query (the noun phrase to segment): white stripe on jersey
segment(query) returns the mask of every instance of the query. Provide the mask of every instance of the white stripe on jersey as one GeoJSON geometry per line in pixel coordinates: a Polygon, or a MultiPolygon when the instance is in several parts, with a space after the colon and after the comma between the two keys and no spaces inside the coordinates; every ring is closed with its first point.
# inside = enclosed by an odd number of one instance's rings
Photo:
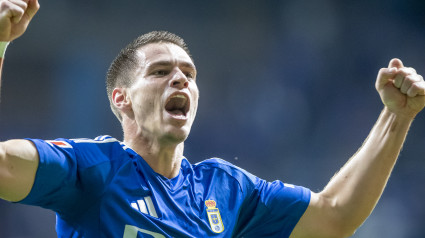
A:
{"type": "Polygon", "coordinates": [[[99,140],[87,139],[84,138],[80,139],[70,139],[76,143],[107,143],[119,141],[117,139],[113,138],[108,138],[103,140],[99,140]]]}
{"type": "Polygon", "coordinates": [[[150,215],[156,218],[158,218],[156,211],[151,198],[150,196],[146,196],[148,197],[144,197],[146,204],[148,208],[149,212],[150,215]]]}
{"type": "Polygon", "coordinates": [[[138,200],[137,202],[139,206],[140,212],[145,213],[143,214],[148,214],[147,208],[144,200],[138,200]]]}

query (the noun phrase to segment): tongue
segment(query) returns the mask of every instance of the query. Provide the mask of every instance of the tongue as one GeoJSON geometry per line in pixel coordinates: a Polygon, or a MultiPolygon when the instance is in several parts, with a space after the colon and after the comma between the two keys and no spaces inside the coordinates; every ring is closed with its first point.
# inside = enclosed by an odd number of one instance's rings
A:
{"type": "Polygon", "coordinates": [[[168,111],[172,114],[177,115],[184,115],[183,111],[179,109],[176,109],[168,111]]]}
{"type": "Polygon", "coordinates": [[[165,109],[171,114],[176,115],[183,115],[185,114],[184,109],[186,100],[181,98],[173,98],[165,105],[165,109]]]}

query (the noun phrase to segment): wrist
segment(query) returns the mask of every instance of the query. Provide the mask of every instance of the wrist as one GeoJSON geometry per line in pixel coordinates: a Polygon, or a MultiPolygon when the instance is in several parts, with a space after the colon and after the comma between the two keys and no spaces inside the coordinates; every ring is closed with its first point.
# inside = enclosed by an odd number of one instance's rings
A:
{"type": "Polygon", "coordinates": [[[10,42],[0,41],[0,58],[4,58],[5,53],[6,49],[10,42]]]}
{"type": "Polygon", "coordinates": [[[387,116],[387,117],[394,118],[392,119],[400,122],[409,124],[410,123],[413,121],[416,115],[417,114],[411,114],[399,112],[395,112],[386,107],[384,107],[383,114],[387,116]]]}

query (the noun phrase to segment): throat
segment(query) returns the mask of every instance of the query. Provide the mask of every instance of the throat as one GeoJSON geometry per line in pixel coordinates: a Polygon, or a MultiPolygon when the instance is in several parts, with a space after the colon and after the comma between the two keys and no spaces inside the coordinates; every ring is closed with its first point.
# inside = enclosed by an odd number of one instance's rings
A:
{"type": "Polygon", "coordinates": [[[124,143],[131,148],[146,161],[147,164],[157,173],[169,179],[176,177],[179,174],[183,157],[184,143],[175,144],[173,145],[166,143],[162,143],[150,141],[142,141],[140,139],[131,141],[125,140],[124,143]]]}
{"type": "Polygon", "coordinates": [[[182,157],[174,159],[172,161],[168,161],[162,160],[164,161],[157,160],[159,161],[153,161],[144,157],[142,157],[155,172],[165,178],[170,179],[177,177],[180,172],[182,157]]]}

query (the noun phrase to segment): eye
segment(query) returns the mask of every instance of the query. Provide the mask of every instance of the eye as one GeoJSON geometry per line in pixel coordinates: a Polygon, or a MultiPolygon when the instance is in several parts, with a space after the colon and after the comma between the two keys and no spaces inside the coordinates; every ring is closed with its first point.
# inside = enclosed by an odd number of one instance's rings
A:
{"type": "Polygon", "coordinates": [[[169,71],[167,70],[156,70],[152,72],[152,75],[159,76],[165,76],[169,74],[169,71]]]}
{"type": "Polygon", "coordinates": [[[190,72],[186,72],[188,73],[185,73],[185,75],[188,79],[189,78],[193,79],[194,78],[194,74],[190,72]]]}
{"type": "Polygon", "coordinates": [[[193,80],[195,80],[196,74],[196,72],[192,70],[184,70],[183,72],[186,77],[187,78],[193,80]]]}

